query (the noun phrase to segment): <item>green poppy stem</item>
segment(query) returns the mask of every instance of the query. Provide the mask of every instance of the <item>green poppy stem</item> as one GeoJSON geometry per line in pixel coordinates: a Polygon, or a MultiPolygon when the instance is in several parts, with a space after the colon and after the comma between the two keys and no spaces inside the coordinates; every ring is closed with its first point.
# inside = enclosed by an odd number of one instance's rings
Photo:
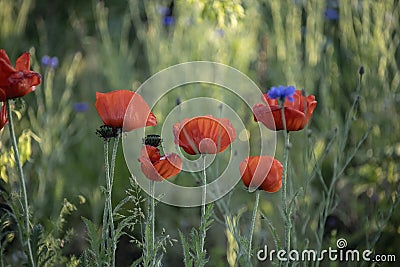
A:
{"type": "Polygon", "coordinates": [[[255,227],[255,223],[256,219],[260,196],[260,190],[257,189],[256,192],[256,198],[255,202],[252,216],[251,225],[249,236],[248,245],[248,261],[250,264],[251,259],[252,241],[255,227]]]}
{"type": "Polygon", "coordinates": [[[111,165],[109,159],[109,140],[104,140],[104,153],[105,167],[106,189],[106,197],[104,210],[103,217],[102,240],[101,247],[105,255],[107,255],[106,251],[111,250],[111,255],[108,256],[108,262],[112,265],[110,266],[115,266],[115,255],[117,244],[116,236],[113,218],[112,197],[112,190],[114,173],[116,158],[117,151],[120,135],[120,130],[114,139],[114,143],[113,148],[111,159],[111,165]]]}
{"type": "Polygon", "coordinates": [[[111,257],[112,265],[110,266],[115,266],[115,256],[117,245],[116,235],[115,230],[113,218],[112,197],[112,191],[114,175],[115,165],[116,161],[116,157],[119,141],[121,134],[121,129],[118,129],[117,135],[114,139],[113,149],[111,159],[111,163],[109,179],[108,184],[109,182],[109,190],[108,199],[109,205],[108,203],[109,208],[108,213],[109,211],[109,221],[111,245],[112,253],[112,259],[111,257]]]}
{"type": "Polygon", "coordinates": [[[205,218],[206,210],[206,193],[207,195],[206,188],[207,181],[206,172],[206,157],[203,153],[202,155],[203,161],[203,174],[202,179],[203,177],[202,184],[203,184],[202,197],[201,217],[201,222],[200,226],[201,230],[200,237],[200,247],[201,251],[204,251],[205,240],[206,234],[205,218]]]}
{"type": "Polygon", "coordinates": [[[14,153],[15,163],[16,161],[20,186],[22,193],[22,208],[25,226],[21,229],[25,229],[24,234],[26,238],[26,243],[21,240],[21,242],[24,246],[26,245],[26,252],[29,260],[30,266],[35,267],[35,262],[33,256],[30,240],[30,226],[29,211],[25,181],[22,166],[22,164],[18,150],[18,147],[15,135],[15,131],[14,131],[12,114],[10,102],[12,100],[7,100],[6,105],[7,113],[9,122],[10,136],[14,153]]]}
{"type": "Polygon", "coordinates": [[[149,184],[150,182],[149,201],[148,216],[148,220],[150,224],[150,232],[151,230],[150,239],[150,248],[151,258],[153,258],[155,263],[155,260],[155,233],[155,199],[154,201],[155,193],[155,181],[150,179],[149,184]]]}
{"type": "MultiPolygon", "coordinates": [[[[282,176],[282,207],[285,219],[285,244],[284,249],[285,249],[288,254],[290,250],[291,240],[291,222],[290,213],[288,209],[287,200],[287,173],[289,153],[290,144],[289,141],[289,132],[285,129],[287,129],[286,124],[286,120],[284,112],[284,103],[282,103],[281,110],[281,115],[283,123],[284,129],[284,135],[285,141],[283,159],[284,157],[284,162],[282,176]]],[[[288,266],[288,261],[284,262],[284,266],[288,266]]]]}
{"type": "Polygon", "coordinates": [[[110,246],[109,241],[109,224],[108,226],[109,218],[109,200],[108,202],[109,194],[109,179],[110,181],[109,174],[109,140],[105,140],[104,143],[104,151],[105,169],[106,187],[105,198],[106,196],[104,210],[103,214],[102,233],[101,251],[106,255],[107,255],[106,251],[108,250],[110,246]]]}

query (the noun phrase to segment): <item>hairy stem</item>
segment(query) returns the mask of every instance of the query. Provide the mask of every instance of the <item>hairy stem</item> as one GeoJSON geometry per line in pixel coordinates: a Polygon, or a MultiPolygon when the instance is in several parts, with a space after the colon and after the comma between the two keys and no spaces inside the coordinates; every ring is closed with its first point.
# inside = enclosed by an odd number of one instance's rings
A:
{"type": "Polygon", "coordinates": [[[206,209],[206,193],[207,195],[206,188],[207,181],[206,172],[206,166],[205,168],[206,162],[206,156],[204,155],[202,155],[203,161],[203,168],[202,185],[203,183],[202,198],[201,217],[201,222],[200,226],[201,230],[201,234],[200,247],[202,251],[204,251],[204,247],[206,234],[205,217],[206,209]]]}
{"type": "MultiPolygon", "coordinates": [[[[282,102],[281,113],[282,119],[284,127],[284,134],[285,140],[283,160],[284,161],[283,165],[282,180],[282,207],[285,219],[285,242],[284,249],[285,249],[288,254],[290,250],[291,238],[291,221],[290,214],[287,203],[287,173],[289,153],[289,145],[290,147],[289,138],[289,132],[287,131],[286,122],[284,111],[283,103],[282,102]]],[[[288,266],[288,261],[284,262],[284,266],[288,266]]]]}
{"type": "Polygon", "coordinates": [[[25,230],[26,243],[22,239],[21,241],[24,246],[26,244],[26,251],[30,265],[31,266],[35,266],[30,240],[30,227],[29,210],[27,196],[25,181],[22,166],[22,164],[18,150],[18,147],[15,135],[15,130],[14,132],[12,113],[10,104],[10,100],[6,100],[6,105],[7,113],[9,122],[10,136],[14,152],[14,156],[17,167],[18,175],[20,186],[22,193],[22,206],[24,221],[25,224],[23,228],[25,230]]]}
{"type": "Polygon", "coordinates": [[[121,130],[119,128],[117,135],[114,139],[113,152],[112,150],[111,164],[109,176],[109,181],[108,179],[107,183],[109,187],[107,190],[108,192],[108,208],[109,206],[108,212],[110,232],[111,246],[112,254],[111,259],[112,265],[110,266],[115,266],[115,255],[117,244],[116,236],[113,218],[112,197],[112,191],[114,175],[116,156],[119,142],[121,130]]]}
{"type": "Polygon", "coordinates": [[[256,198],[255,202],[252,216],[251,225],[248,242],[249,245],[248,250],[248,261],[249,263],[251,258],[252,242],[254,232],[255,224],[259,202],[260,194],[260,190],[256,190],[256,198]]]}
{"type": "Polygon", "coordinates": [[[150,249],[151,257],[154,258],[154,263],[155,261],[155,255],[156,257],[155,248],[155,202],[154,198],[155,194],[155,182],[154,180],[150,180],[150,184],[149,205],[148,220],[150,224],[150,228],[151,232],[150,237],[150,249]]]}
{"type": "Polygon", "coordinates": [[[101,250],[103,252],[107,255],[106,251],[108,250],[110,245],[109,242],[109,228],[108,221],[109,223],[108,215],[109,217],[109,212],[108,212],[110,208],[108,199],[109,197],[109,166],[109,141],[105,139],[104,144],[104,154],[105,166],[106,188],[105,197],[106,197],[103,215],[102,231],[102,235],[101,250]]]}
{"type": "Polygon", "coordinates": [[[113,219],[112,196],[112,190],[114,173],[117,150],[120,136],[120,129],[114,139],[113,149],[111,159],[111,164],[109,161],[109,140],[105,140],[104,143],[105,177],[106,181],[105,204],[103,216],[102,240],[101,244],[101,248],[105,255],[110,266],[115,266],[115,255],[117,244],[114,223],[113,219]],[[106,253],[110,250],[110,254],[106,253]]]}

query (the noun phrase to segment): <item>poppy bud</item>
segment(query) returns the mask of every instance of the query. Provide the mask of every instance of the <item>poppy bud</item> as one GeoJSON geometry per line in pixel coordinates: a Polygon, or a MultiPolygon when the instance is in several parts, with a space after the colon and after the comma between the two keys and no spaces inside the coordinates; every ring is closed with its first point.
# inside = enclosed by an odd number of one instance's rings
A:
{"type": "Polygon", "coordinates": [[[157,147],[161,145],[162,139],[159,135],[155,134],[149,134],[151,135],[147,135],[144,139],[143,137],[143,141],[145,145],[149,145],[155,147],[157,147]]]}
{"type": "Polygon", "coordinates": [[[361,76],[365,73],[364,66],[361,66],[359,69],[359,75],[361,76]]]}

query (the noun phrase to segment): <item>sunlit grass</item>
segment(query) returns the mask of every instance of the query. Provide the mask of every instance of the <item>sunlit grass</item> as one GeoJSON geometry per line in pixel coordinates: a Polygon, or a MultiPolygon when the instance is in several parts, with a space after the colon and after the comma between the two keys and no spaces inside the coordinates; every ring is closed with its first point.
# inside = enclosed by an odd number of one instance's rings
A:
{"type": "MultiPolygon", "coordinates": [[[[293,202],[294,231],[292,247],[300,249],[333,247],[337,238],[344,237],[355,248],[374,248],[381,253],[396,253],[399,236],[397,222],[400,216],[394,207],[398,204],[400,141],[397,134],[400,130],[399,90],[400,86],[399,57],[400,36],[398,31],[400,8],[398,1],[323,1],[242,1],[243,16],[239,9],[209,8],[210,1],[174,1],[174,25],[164,25],[159,3],[135,0],[114,4],[93,1],[92,9],[81,12],[79,3],[68,4],[69,17],[56,20],[74,39],[64,39],[64,29],[47,39],[50,27],[44,11],[34,7],[43,5],[41,1],[1,1],[0,6],[0,47],[6,49],[14,60],[23,50],[33,54],[33,68],[42,74],[44,81],[35,93],[24,98],[24,105],[16,110],[22,114],[16,128],[17,136],[23,136],[23,129],[29,129],[31,153],[23,155],[30,159],[24,164],[33,224],[41,223],[47,236],[52,233],[52,222],[68,198],[78,209],[68,216],[69,226],[77,232],[61,250],[66,254],[73,253],[78,257],[88,245],[84,238],[76,237],[85,235],[81,215],[99,225],[104,201],[99,187],[102,183],[102,142],[94,136],[95,129],[101,124],[94,111],[95,91],[104,92],[119,89],[135,89],[150,76],[172,65],[193,60],[206,60],[220,62],[236,68],[251,77],[264,92],[270,87],[281,84],[294,86],[316,96],[318,104],[308,129],[291,134],[288,198],[293,202]],[[47,69],[40,65],[40,58],[46,54],[59,57],[60,64],[57,69],[47,69]],[[86,102],[90,108],[81,113],[74,110],[75,102],[86,102]],[[338,18],[333,20],[326,15],[326,8],[337,10],[338,18]],[[359,69],[363,65],[366,71],[359,85],[359,69]]],[[[240,256],[240,236],[247,236],[254,199],[239,183],[234,191],[219,201],[229,207],[228,212],[216,204],[214,210],[216,219],[206,240],[210,266],[224,266],[220,260],[233,267],[240,256]],[[214,247],[222,244],[227,247],[218,250],[214,247]]],[[[154,111],[161,124],[145,131],[160,132],[162,122],[176,106],[178,100],[183,101],[202,96],[215,98],[234,107],[249,131],[252,153],[256,154],[259,136],[251,112],[234,94],[210,85],[177,87],[156,104],[154,111]]],[[[282,214],[279,195],[262,194],[259,209],[267,217],[256,222],[253,248],[281,246],[284,239],[282,214]]],[[[186,235],[199,221],[199,212],[166,206],[160,203],[157,207],[156,231],[161,234],[163,227],[172,238],[179,239],[178,228],[186,235]]],[[[7,131],[0,132],[0,171],[8,180],[2,183],[7,191],[13,191],[16,174],[10,161],[10,143],[7,131]]],[[[117,155],[116,174],[113,194],[114,206],[126,196],[130,176],[122,155],[117,155]]],[[[163,261],[167,267],[181,265],[183,258],[181,244],[167,248],[163,261]]],[[[140,248],[121,244],[116,256],[127,251],[133,254],[131,261],[141,255],[140,248]]],[[[11,259],[19,250],[15,240],[3,261],[13,265],[11,259]]],[[[283,137],[278,135],[276,158],[282,160],[283,137]]],[[[176,183],[195,184],[184,180],[191,176],[176,177],[176,183]]],[[[131,234],[137,237],[143,233],[136,227],[131,234]]],[[[157,95],[157,88],[147,96],[157,95]]],[[[210,168],[208,177],[215,172],[210,168]]]]}

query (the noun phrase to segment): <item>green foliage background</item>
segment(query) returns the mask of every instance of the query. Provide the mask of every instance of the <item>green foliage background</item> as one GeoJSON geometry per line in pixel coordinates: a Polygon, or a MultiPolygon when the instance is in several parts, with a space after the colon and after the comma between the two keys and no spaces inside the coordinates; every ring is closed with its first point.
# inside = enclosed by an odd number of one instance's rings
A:
{"type": "MultiPolygon", "coordinates": [[[[104,92],[119,89],[134,89],[153,74],[169,66],[186,61],[205,60],[220,62],[236,68],[249,76],[265,91],[272,86],[292,84],[316,96],[318,104],[308,129],[292,134],[292,146],[290,157],[290,194],[296,206],[294,216],[296,248],[312,248],[334,246],[336,238],[345,237],[352,248],[375,248],[377,253],[395,254],[400,260],[400,215],[396,207],[399,196],[400,122],[400,32],[400,1],[311,1],[274,0],[244,1],[176,0],[173,6],[174,25],[164,25],[160,8],[170,6],[171,1],[90,1],[0,0],[0,47],[6,50],[13,62],[24,51],[31,51],[33,69],[41,73],[44,79],[36,92],[25,97],[17,110],[21,115],[16,127],[27,160],[24,166],[28,187],[29,202],[32,208],[35,222],[41,222],[50,233],[65,197],[78,207],[67,219],[67,225],[75,231],[74,238],[62,248],[65,255],[74,254],[78,256],[87,245],[82,215],[100,223],[104,200],[99,187],[104,184],[102,141],[95,137],[95,130],[102,124],[94,109],[95,91],[104,92]],[[39,63],[43,55],[57,56],[61,64],[55,69],[46,68],[39,63]],[[88,112],[77,112],[73,108],[76,102],[89,103],[88,112]],[[326,10],[336,10],[338,19],[328,18],[326,10]],[[365,72],[359,88],[359,66],[364,66],[365,72]]],[[[198,209],[177,208],[159,204],[157,208],[157,231],[164,229],[172,238],[179,239],[178,227],[184,234],[199,223],[198,209]]],[[[208,233],[206,244],[210,257],[210,266],[225,266],[234,255],[235,243],[225,225],[215,222],[208,233]]],[[[233,219],[229,222],[246,234],[254,197],[239,184],[229,197],[232,216],[244,212],[239,225],[233,219]]],[[[8,191],[15,186],[16,176],[12,168],[8,131],[0,132],[0,169],[2,177],[9,180],[3,185],[8,191]]],[[[265,193],[261,197],[260,208],[279,233],[283,233],[279,196],[265,193]]],[[[124,197],[129,184],[129,174],[121,152],[118,156],[113,196],[116,203],[124,197]]],[[[196,92],[184,94],[172,93],[154,111],[159,121],[175,106],[177,96],[184,100],[197,96],[196,92]]],[[[122,239],[116,255],[126,255],[118,261],[122,267],[140,255],[140,250],[122,239]]],[[[258,247],[273,245],[272,231],[262,219],[256,227],[258,247]]],[[[179,266],[183,259],[180,245],[176,244],[163,256],[166,266],[179,266]]],[[[228,103],[235,96],[211,89],[207,94],[228,103]]],[[[251,133],[256,125],[249,114],[246,124],[251,133]]],[[[279,134],[278,148],[284,143],[279,134]]],[[[281,149],[277,150],[277,158],[282,158],[281,149]]],[[[238,109],[243,116],[246,110],[238,109]]]]}

